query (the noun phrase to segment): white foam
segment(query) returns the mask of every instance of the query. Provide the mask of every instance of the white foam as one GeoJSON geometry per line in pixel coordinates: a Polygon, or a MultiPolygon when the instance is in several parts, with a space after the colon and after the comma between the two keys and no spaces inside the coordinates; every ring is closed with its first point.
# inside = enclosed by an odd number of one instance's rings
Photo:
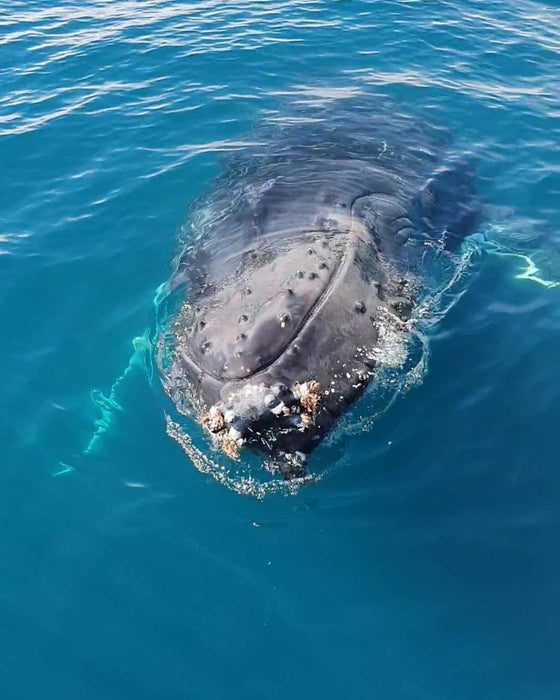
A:
{"type": "Polygon", "coordinates": [[[407,327],[402,321],[385,309],[380,309],[380,312],[375,322],[378,333],[377,341],[374,347],[370,349],[367,355],[379,365],[386,367],[402,367],[406,361],[408,355],[407,344],[407,327]]]}

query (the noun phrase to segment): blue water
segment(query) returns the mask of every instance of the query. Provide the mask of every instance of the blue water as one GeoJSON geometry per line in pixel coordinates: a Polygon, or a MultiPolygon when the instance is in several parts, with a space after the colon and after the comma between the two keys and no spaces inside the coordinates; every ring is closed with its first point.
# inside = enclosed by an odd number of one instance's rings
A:
{"type": "MultiPolygon", "coordinates": [[[[480,190],[491,206],[494,248],[528,256],[540,270],[531,277],[560,282],[560,172],[559,168],[560,12],[555,3],[505,0],[396,1],[292,0],[54,2],[0,0],[0,306],[2,318],[0,432],[0,694],[8,700],[19,699],[325,698],[546,700],[560,697],[559,388],[560,288],[521,278],[529,260],[486,252],[472,266],[465,294],[431,334],[428,374],[365,431],[337,438],[344,454],[323,480],[291,496],[243,497],[196,470],[176,443],[167,437],[161,395],[141,361],[133,362],[109,406],[95,450],[83,455],[100,416],[99,405],[131,360],[133,340],[153,324],[155,291],[166,278],[188,206],[219,170],[221,156],[241,143],[260,116],[301,100],[330,100],[375,90],[450,128],[478,162],[480,190]]],[[[328,468],[332,452],[325,446],[313,458],[328,468]]]]}

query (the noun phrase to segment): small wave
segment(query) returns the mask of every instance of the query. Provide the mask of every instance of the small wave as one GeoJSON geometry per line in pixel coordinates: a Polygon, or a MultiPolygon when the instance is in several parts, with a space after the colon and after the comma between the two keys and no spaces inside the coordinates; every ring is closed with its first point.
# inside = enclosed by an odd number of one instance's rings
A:
{"type": "Polygon", "coordinates": [[[522,245],[518,242],[520,237],[509,231],[503,226],[497,224],[493,224],[488,227],[488,235],[479,237],[471,243],[480,249],[492,255],[508,258],[518,261],[520,269],[514,274],[514,279],[533,282],[547,289],[552,289],[560,286],[560,255],[556,254],[551,250],[543,250],[529,254],[523,251],[522,245]],[[545,278],[542,268],[546,266],[549,272],[545,278]],[[542,256],[543,262],[539,262],[542,256]]]}
{"type": "Polygon", "coordinates": [[[180,445],[192,464],[200,473],[211,476],[214,480],[238,494],[252,496],[260,500],[271,494],[294,495],[305,485],[318,482],[324,475],[310,475],[289,480],[281,480],[273,477],[267,481],[260,480],[252,474],[250,468],[245,464],[235,467],[230,464],[224,464],[218,457],[214,459],[195,446],[192,437],[179,424],[166,415],[166,433],[180,445]]]}

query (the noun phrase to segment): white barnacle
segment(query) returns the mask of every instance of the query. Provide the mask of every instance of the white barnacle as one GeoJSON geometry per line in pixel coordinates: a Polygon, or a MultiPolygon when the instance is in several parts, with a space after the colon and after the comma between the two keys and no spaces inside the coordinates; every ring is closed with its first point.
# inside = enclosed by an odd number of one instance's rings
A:
{"type": "Polygon", "coordinates": [[[231,409],[227,409],[224,413],[224,419],[227,424],[230,424],[235,420],[236,416],[235,412],[231,409]]]}
{"type": "Polygon", "coordinates": [[[286,407],[284,403],[283,402],[279,402],[278,404],[270,409],[273,414],[277,416],[280,416],[283,412],[286,407]]]}
{"type": "Polygon", "coordinates": [[[228,436],[239,444],[243,444],[243,437],[242,432],[238,429],[234,427],[230,427],[229,431],[228,432],[228,436]]]}

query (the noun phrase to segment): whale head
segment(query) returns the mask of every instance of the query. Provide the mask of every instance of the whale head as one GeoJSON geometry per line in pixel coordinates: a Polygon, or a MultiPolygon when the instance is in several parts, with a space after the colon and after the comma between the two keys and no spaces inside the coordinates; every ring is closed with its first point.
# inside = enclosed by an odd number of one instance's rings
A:
{"type": "Polygon", "coordinates": [[[219,449],[234,457],[248,447],[270,454],[287,478],[302,474],[305,457],[317,446],[340,415],[358,399],[383,366],[403,364],[412,310],[417,304],[427,249],[440,252],[448,245],[456,245],[475,228],[479,209],[472,184],[472,170],[457,159],[443,160],[449,139],[440,130],[398,110],[378,110],[378,99],[366,106],[352,104],[315,113],[315,118],[263,133],[256,145],[230,159],[212,189],[194,204],[188,227],[189,247],[180,254],[170,282],[170,296],[177,300],[165,333],[164,386],[180,411],[196,416],[219,449]]]}
{"type": "Polygon", "coordinates": [[[197,417],[220,449],[235,458],[243,448],[252,447],[271,455],[286,478],[302,475],[306,458],[328,431],[337,417],[361,395],[373,375],[379,359],[379,345],[386,325],[401,326],[409,306],[406,296],[410,281],[392,274],[365,226],[355,220],[339,231],[304,230],[278,244],[265,241],[228,261],[228,274],[218,281],[201,284],[196,293],[186,297],[172,323],[172,369],[166,373],[174,378],[174,385],[187,393],[197,417]]]}

